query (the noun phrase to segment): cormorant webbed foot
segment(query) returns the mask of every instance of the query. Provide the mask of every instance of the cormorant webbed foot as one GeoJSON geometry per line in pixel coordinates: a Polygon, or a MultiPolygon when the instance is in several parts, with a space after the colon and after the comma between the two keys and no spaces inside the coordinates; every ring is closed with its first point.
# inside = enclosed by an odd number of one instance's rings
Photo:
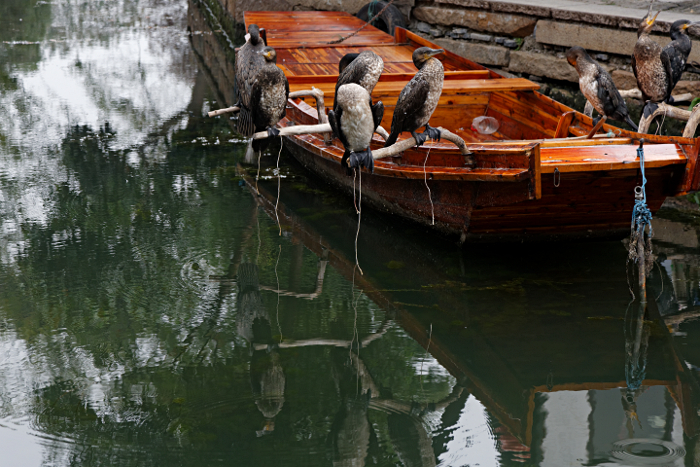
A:
{"type": "Polygon", "coordinates": [[[280,133],[279,129],[272,127],[268,127],[267,130],[269,138],[277,137],[281,134],[280,133]]]}
{"type": "Polygon", "coordinates": [[[649,118],[658,108],[658,104],[650,102],[648,102],[645,106],[643,110],[643,114],[644,118],[649,118]]]}
{"type": "Polygon", "coordinates": [[[370,172],[373,172],[374,164],[372,155],[370,150],[366,149],[365,151],[354,152],[350,152],[348,163],[351,168],[359,168],[364,167],[368,168],[370,172]]]}
{"type": "Polygon", "coordinates": [[[419,147],[424,144],[428,137],[428,136],[425,132],[419,134],[414,131],[410,133],[416,141],[416,147],[419,147]]]}
{"type": "Polygon", "coordinates": [[[440,141],[441,135],[441,131],[436,128],[432,127],[428,124],[426,124],[424,134],[427,134],[427,136],[436,141],[440,141]]]}

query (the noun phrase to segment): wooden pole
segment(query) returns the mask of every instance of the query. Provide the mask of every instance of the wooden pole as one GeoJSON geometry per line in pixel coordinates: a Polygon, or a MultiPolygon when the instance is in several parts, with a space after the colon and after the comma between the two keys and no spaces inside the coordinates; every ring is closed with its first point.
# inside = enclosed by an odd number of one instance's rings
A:
{"type": "MultiPolygon", "coordinates": [[[[372,155],[375,161],[382,158],[394,156],[415,146],[417,141],[412,137],[404,139],[388,147],[373,151],[372,155]]],[[[472,153],[467,149],[466,144],[462,138],[441,127],[437,128],[441,133],[441,139],[443,139],[451,142],[459,148],[462,155],[467,155],[472,153]]]]}
{"type": "Polygon", "coordinates": [[[700,104],[698,104],[693,108],[692,112],[672,106],[662,102],[658,104],[658,108],[647,118],[641,117],[639,125],[639,133],[647,133],[652,121],[657,117],[663,115],[676,119],[688,121],[683,133],[683,137],[692,138],[700,121],[700,104]]]}
{"type": "Polygon", "coordinates": [[[207,113],[209,117],[214,117],[220,115],[222,115],[228,113],[236,113],[240,111],[240,108],[237,106],[226,108],[213,111],[207,113]]]}
{"type": "MultiPolygon", "coordinates": [[[[323,91],[312,86],[312,90],[305,90],[290,92],[289,99],[305,97],[311,97],[315,98],[319,124],[328,124],[328,119],[325,108],[324,95],[323,91]]],[[[324,144],[329,145],[332,143],[332,132],[323,132],[324,144]]]]}

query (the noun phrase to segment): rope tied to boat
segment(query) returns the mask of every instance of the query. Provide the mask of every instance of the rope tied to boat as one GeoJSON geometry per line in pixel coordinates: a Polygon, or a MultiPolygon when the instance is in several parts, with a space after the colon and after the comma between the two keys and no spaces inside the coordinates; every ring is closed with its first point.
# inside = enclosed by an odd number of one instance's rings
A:
{"type": "Polygon", "coordinates": [[[372,15],[373,9],[373,5],[379,3],[375,1],[370,2],[368,9],[368,20],[365,24],[355,31],[347,36],[325,43],[329,45],[338,44],[356,35],[366,27],[372,23],[376,18],[380,17],[389,6],[394,3],[395,0],[390,0],[384,8],[375,15],[372,15]]]}
{"type": "Polygon", "coordinates": [[[644,140],[642,139],[637,150],[637,156],[640,161],[640,169],[642,177],[642,185],[635,187],[635,202],[632,214],[630,239],[628,260],[632,260],[636,262],[643,260],[645,264],[646,275],[650,272],[653,265],[653,261],[651,251],[651,240],[653,236],[652,219],[652,214],[647,205],[646,191],[645,186],[647,182],[645,174],[644,149],[643,148],[644,140]],[[638,246],[641,238],[644,246],[642,253],[638,251],[638,246]],[[639,257],[643,254],[643,258],[639,257]]]}

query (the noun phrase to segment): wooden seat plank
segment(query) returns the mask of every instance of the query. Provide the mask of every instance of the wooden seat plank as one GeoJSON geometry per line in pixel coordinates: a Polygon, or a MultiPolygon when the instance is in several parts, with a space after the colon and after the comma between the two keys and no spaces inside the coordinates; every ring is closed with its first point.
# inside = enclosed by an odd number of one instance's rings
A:
{"type": "MultiPolygon", "coordinates": [[[[542,169],[543,173],[553,173],[556,167],[560,172],[584,172],[606,170],[620,170],[635,169],[639,167],[639,162],[636,151],[637,145],[615,145],[609,146],[543,148],[541,152],[542,169]]],[[[687,160],[685,156],[674,144],[660,144],[656,145],[645,145],[645,167],[650,168],[662,167],[677,164],[685,164],[687,160]]]]}

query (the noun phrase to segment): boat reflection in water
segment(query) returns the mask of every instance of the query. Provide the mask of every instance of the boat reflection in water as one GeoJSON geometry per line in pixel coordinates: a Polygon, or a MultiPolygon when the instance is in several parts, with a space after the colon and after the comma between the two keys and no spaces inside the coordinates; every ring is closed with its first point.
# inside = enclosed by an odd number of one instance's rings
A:
{"type": "MultiPolygon", "coordinates": [[[[353,247],[355,217],[350,213],[335,214],[314,196],[283,182],[278,203],[273,168],[262,169],[268,180],[255,183],[255,169],[239,168],[259,204],[275,223],[278,217],[284,233],[307,248],[351,281],[433,356],[455,379],[451,395],[438,403],[417,407],[405,402],[377,397],[381,392],[371,377],[378,371],[363,364],[361,355],[369,345],[351,346],[335,355],[343,361],[333,373],[337,387],[344,387],[337,376],[347,373],[342,408],[334,420],[335,455],[352,451],[356,456],[353,465],[363,465],[368,436],[367,411],[384,411],[389,414],[389,433],[402,429],[392,445],[405,465],[457,465],[473,461],[476,453],[466,448],[473,442],[483,451],[490,438],[501,462],[529,462],[538,465],[686,465],[696,454],[697,402],[695,376],[687,367],[654,305],[645,312],[637,302],[628,303],[630,295],[624,278],[625,250],[620,243],[580,245],[581,257],[559,261],[545,253],[539,259],[553,262],[549,274],[499,282],[499,258],[488,264],[478,251],[465,251],[459,283],[432,258],[445,255],[412,239],[410,235],[388,243],[381,240],[386,227],[380,219],[363,221],[357,250],[365,275],[356,272],[353,247]],[[460,431],[472,425],[475,412],[483,404],[481,419],[492,433],[471,432],[460,440],[460,431]],[[392,258],[407,258],[399,272],[388,274],[377,265],[390,264],[392,258]],[[483,309],[494,305],[494,299],[482,300],[486,293],[503,295],[503,309],[483,309]],[[432,410],[442,421],[437,427],[425,414],[432,410]],[[350,432],[357,442],[352,450],[344,446],[350,432]],[[401,456],[401,449],[413,447],[412,455],[401,456]],[[295,211],[316,212],[318,219],[295,211]],[[612,273],[608,272],[617,260],[620,266],[612,273]],[[497,272],[484,273],[487,265],[497,272]]],[[[514,261],[525,261],[539,255],[516,253],[513,246],[514,261]]],[[[340,343],[317,343],[339,347],[340,343]]]]}

